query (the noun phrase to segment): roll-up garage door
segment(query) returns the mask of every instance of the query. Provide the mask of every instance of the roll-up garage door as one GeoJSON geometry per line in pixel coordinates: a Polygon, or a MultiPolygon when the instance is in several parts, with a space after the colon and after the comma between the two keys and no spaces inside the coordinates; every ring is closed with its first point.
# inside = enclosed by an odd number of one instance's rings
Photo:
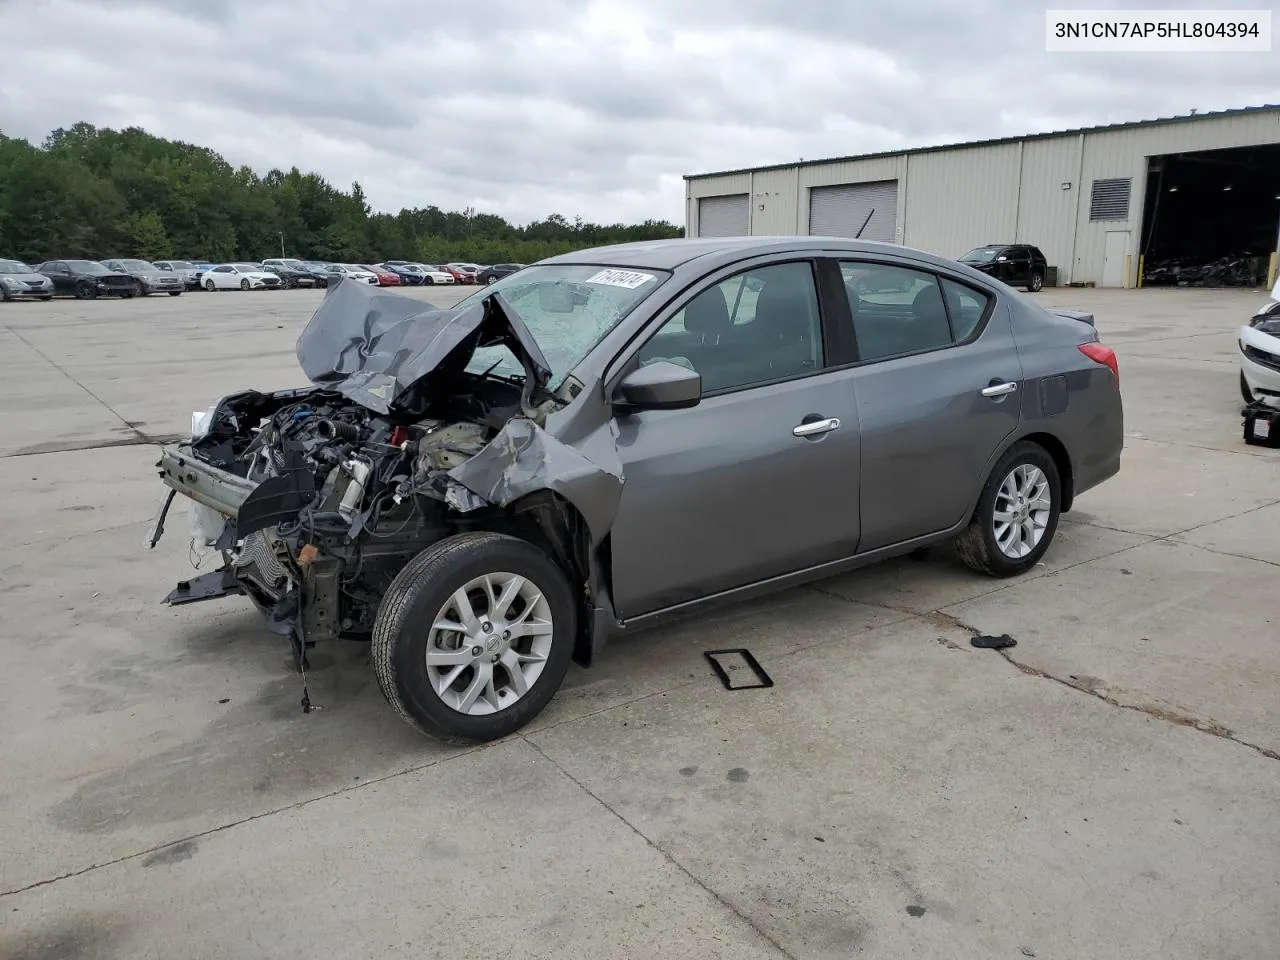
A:
{"type": "Polygon", "coordinates": [[[860,239],[890,242],[896,242],[897,180],[818,187],[810,189],[809,234],[815,236],[854,237],[860,235],[860,239]]]}
{"type": "Polygon", "coordinates": [[[747,194],[730,195],[700,198],[698,202],[698,237],[721,237],[744,236],[749,235],[749,199],[747,194]]]}

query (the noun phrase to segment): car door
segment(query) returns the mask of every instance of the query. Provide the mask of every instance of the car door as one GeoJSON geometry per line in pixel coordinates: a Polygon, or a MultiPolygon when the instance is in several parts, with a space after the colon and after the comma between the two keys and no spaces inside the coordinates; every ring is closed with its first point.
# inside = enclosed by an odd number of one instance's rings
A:
{"type": "Polygon", "coordinates": [[[700,372],[704,394],[698,406],[679,410],[651,410],[617,416],[618,446],[626,479],[611,536],[615,608],[626,619],[852,555],[857,550],[859,437],[856,405],[848,371],[831,370],[812,262],[799,261],[758,265],[726,275],[714,275],[667,311],[623,362],[636,365],[667,359],[700,372]]]}
{"type": "Polygon", "coordinates": [[[65,262],[55,261],[41,265],[40,272],[50,277],[54,281],[55,293],[64,295],[73,294],[75,290],[75,279],[68,266],[65,262]]]}
{"type": "Polygon", "coordinates": [[[214,268],[211,274],[218,289],[230,289],[238,286],[238,278],[236,274],[235,268],[228,265],[221,265],[214,268]]]}
{"type": "Polygon", "coordinates": [[[991,459],[1018,426],[1022,372],[1006,310],[994,293],[914,263],[849,259],[840,263],[859,358],[854,379],[861,439],[860,487],[861,551],[873,550],[949,529],[966,518],[986,477],[991,459]]]}
{"type": "Polygon", "coordinates": [[[1015,254],[1013,258],[1014,270],[1014,286],[1024,286],[1030,283],[1032,268],[1031,248],[1024,245],[1019,245],[1013,248],[1015,254]]]}

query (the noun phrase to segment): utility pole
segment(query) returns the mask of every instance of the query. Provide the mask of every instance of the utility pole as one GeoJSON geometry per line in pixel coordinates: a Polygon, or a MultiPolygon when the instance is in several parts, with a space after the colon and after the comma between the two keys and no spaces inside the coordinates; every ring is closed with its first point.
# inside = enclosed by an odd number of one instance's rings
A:
{"type": "Polygon", "coordinates": [[[283,232],[279,232],[280,244],[280,252],[282,260],[286,256],[285,251],[284,235],[283,232]]]}

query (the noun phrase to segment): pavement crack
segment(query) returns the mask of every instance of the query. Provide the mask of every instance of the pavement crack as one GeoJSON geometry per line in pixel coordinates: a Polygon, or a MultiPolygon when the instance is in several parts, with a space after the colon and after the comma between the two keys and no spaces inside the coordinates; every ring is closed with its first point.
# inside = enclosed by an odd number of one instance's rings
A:
{"type": "Polygon", "coordinates": [[[1106,692],[1106,685],[1092,678],[1074,677],[1062,678],[1040,668],[1018,661],[1006,650],[998,650],[999,655],[1020,672],[1026,675],[1051,681],[1075,691],[1083,693],[1119,709],[1140,713],[1171,724],[1188,727],[1217,738],[1230,741],[1253,750],[1269,759],[1280,760],[1280,753],[1243,739],[1224,725],[1213,719],[1202,719],[1181,711],[1148,703],[1127,703],[1106,692]]]}
{"type": "Polygon", "coordinates": [[[372,778],[328,792],[254,814],[150,847],[14,888],[0,891],[0,899],[20,894],[153,854],[176,845],[201,839],[227,831],[244,824],[271,817],[281,813],[304,808],[312,804],[386,782],[496,746],[509,741],[499,740],[465,749],[450,756],[440,757],[382,776],[372,778]]]}
{"type": "Polygon", "coordinates": [[[612,815],[651,849],[732,914],[740,919],[760,938],[788,960],[796,960],[795,955],[786,950],[778,941],[750,917],[727,900],[662,847],[656,843],[632,823],[626,817],[578,778],[571,773],[544,751],[540,746],[522,734],[518,736],[570,781],[612,815]]]}
{"type": "Polygon", "coordinates": [[[5,325],[5,329],[48,364],[73,383],[96,402],[118,419],[129,430],[140,438],[139,442],[149,442],[132,424],[109,404],[71,374],[64,368],[10,326],[5,325]]]}

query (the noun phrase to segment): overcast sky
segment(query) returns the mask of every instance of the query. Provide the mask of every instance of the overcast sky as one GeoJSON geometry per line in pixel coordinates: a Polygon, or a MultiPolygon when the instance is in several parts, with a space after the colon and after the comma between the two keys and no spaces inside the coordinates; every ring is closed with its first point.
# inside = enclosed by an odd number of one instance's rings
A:
{"type": "MultiPolygon", "coordinates": [[[[1014,0],[896,0],[890,3],[823,0],[491,0],[441,4],[386,0],[0,0],[0,132],[38,142],[53,128],[83,120],[102,126],[140,125],[156,134],[213,147],[234,164],[315,170],[343,188],[358,178],[375,208],[395,211],[404,206],[474,207],[522,223],[554,212],[606,222],[660,218],[683,223],[683,174],[1014,134],[1280,101],[1280,52],[1230,55],[1046,54],[1044,8],[1014,0]]],[[[1052,3],[1052,7],[1104,8],[1112,3],[1052,3]]],[[[1163,8],[1214,6],[1165,0],[1163,8]]]]}

